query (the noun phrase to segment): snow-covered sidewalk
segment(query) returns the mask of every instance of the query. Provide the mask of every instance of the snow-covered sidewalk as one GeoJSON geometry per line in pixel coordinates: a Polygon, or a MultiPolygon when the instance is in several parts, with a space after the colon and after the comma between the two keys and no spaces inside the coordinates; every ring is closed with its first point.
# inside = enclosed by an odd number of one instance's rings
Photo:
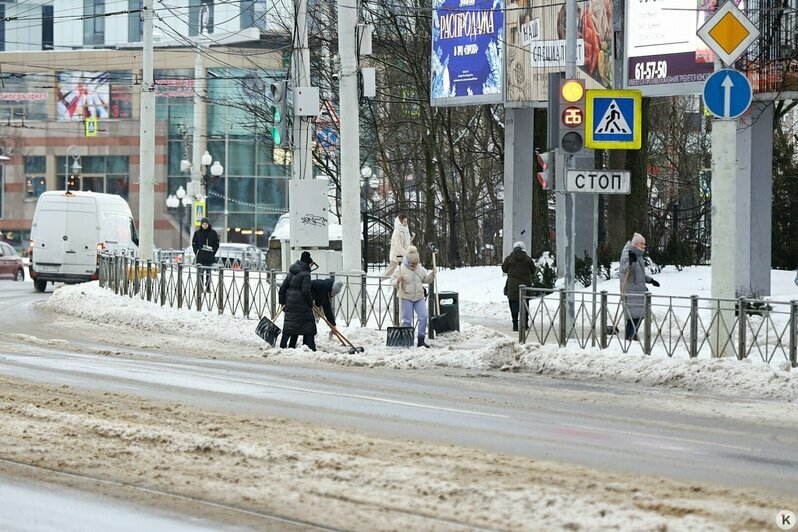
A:
{"type": "MultiPolygon", "coordinates": [[[[177,352],[211,354],[218,357],[253,358],[265,357],[278,362],[317,363],[410,369],[450,367],[484,370],[526,371],[573,378],[663,386],[730,396],[777,399],[792,402],[798,398],[798,373],[783,360],[770,366],[754,360],[738,361],[734,359],[689,360],[686,356],[670,358],[622,354],[619,349],[581,349],[574,345],[563,348],[552,345],[519,344],[516,338],[492,327],[469,323],[495,319],[498,324],[509,323],[509,312],[502,291],[504,281],[499,268],[466,268],[440,273],[439,290],[460,292],[461,331],[438,336],[429,350],[390,348],[385,346],[385,332],[367,328],[341,328],[353,344],[365,347],[365,352],[350,354],[338,342],[329,339],[322,323],[317,340],[319,351],[312,352],[306,348],[283,350],[269,346],[254,334],[256,321],[211,313],[163,307],[136,299],[117,296],[94,283],[59,287],[44,305],[50,311],[80,318],[98,326],[97,336],[126,345],[170,349],[177,352]],[[211,337],[198,331],[214,331],[211,337]]],[[[694,267],[682,271],[666,270],[656,276],[663,285],[654,292],[672,295],[709,295],[709,267],[694,267]]],[[[784,300],[798,299],[798,289],[793,282],[794,272],[774,271],[774,299],[784,300]]],[[[616,279],[599,284],[599,290],[618,291],[616,279]]]]}

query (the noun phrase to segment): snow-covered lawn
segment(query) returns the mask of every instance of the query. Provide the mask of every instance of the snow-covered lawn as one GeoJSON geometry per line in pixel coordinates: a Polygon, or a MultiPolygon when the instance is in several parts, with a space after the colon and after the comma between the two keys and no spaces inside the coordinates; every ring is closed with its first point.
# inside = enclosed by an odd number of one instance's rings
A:
{"type": "MultiPolygon", "coordinates": [[[[509,310],[502,292],[504,281],[499,267],[479,267],[442,271],[439,277],[439,291],[458,291],[460,299],[461,331],[437,336],[429,350],[385,347],[385,331],[353,327],[340,329],[354,344],[365,348],[365,352],[351,354],[339,343],[328,338],[325,326],[320,323],[316,353],[304,348],[282,350],[269,346],[254,334],[256,321],[208,312],[163,307],[137,299],[118,296],[94,283],[58,287],[44,306],[51,311],[82,318],[103,327],[102,335],[124,341],[125,345],[154,346],[181,351],[233,357],[267,357],[271,360],[304,363],[324,362],[333,364],[412,369],[443,367],[527,371],[590,380],[601,379],[757,398],[776,398],[789,401],[798,400],[798,372],[782,359],[769,365],[754,360],[716,359],[688,360],[686,355],[673,358],[624,354],[618,349],[579,348],[571,344],[564,348],[553,345],[520,344],[509,332],[509,310]],[[197,331],[213,330],[213,338],[197,335],[197,331]]],[[[662,286],[651,290],[656,294],[709,296],[710,272],[709,267],[693,267],[678,271],[668,268],[656,276],[662,286]]],[[[798,288],[793,281],[795,272],[773,271],[773,299],[785,300],[798,299],[798,288]]],[[[599,289],[617,292],[618,283],[617,279],[599,283],[599,289]]]]}

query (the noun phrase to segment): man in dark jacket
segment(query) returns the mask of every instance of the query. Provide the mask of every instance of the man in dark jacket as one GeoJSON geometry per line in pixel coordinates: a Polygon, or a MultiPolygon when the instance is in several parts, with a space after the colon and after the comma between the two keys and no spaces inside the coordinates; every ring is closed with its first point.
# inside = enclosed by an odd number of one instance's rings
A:
{"type": "MultiPolygon", "coordinates": [[[[525,243],[518,241],[513,246],[513,251],[504,260],[502,266],[502,271],[507,274],[507,280],[505,286],[505,294],[508,298],[513,327],[513,331],[518,331],[518,316],[520,308],[519,295],[519,286],[524,285],[529,287],[533,286],[535,269],[536,268],[534,260],[525,252],[525,243]]],[[[527,326],[528,324],[528,312],[527,314],[527,326]]]]}
{"type": "Polygon", "coordinates": [[[202,218],[200,227],[194,234],[192,240],[192,247],[195,254],[197,264],[202,273],[206,291],[210,291],[211,285],[211,271],[210,267],[215,263],[215,255],[219,247],[219,239],[217,233],[210,225],[208,218],[202,218]]]}
{"type": "Polygon", "coordinates": [[[311,287],[310,267],[313,261],[309,252],[304,251],[299,260],[290,267],[289,273],[279,289],[279,303],[284,306],[284,320],[280,348],[295,348],[299,334],[303,335],[303,343],[313,351],[316,351],[315,339],[316,325],[312,308],[313,302],[311,287]]]}

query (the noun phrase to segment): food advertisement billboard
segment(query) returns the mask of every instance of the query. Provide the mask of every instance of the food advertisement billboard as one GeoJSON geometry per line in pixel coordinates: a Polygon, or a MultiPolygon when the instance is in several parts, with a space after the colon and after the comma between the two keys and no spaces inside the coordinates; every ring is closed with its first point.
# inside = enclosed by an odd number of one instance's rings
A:
{"type": "MultiPolygon", "coordinates": [[[[565,71],[566,25],[565,21],[566,13],[565,3],[556,3],[540,1],[520,0],[508,3],[507,18],[507,101],[547,101],[548,73],[565,71]]],[[[612,0],[589,0],[578,4],[577,77],[585,81],[586,89],[612,88],[614,64],[612,46],[613,24],[612,0]]]]}
{"type": "Polygon", "coordinates": [[[626,87],[640,90],[644,96],[693,94],[700,93],[704,82],[714,69],[714,54],[696,33],[713,11],[716,3],[712,0],[660,0],[654,1],[626,0],[626,51],[626,87]]]}
{"type": "Polygon", "coordinates": [[[504,0],[433,0],[431,71],[431,104],[435,106],[500,103],[503,97],[504,35],[504,0]]]}

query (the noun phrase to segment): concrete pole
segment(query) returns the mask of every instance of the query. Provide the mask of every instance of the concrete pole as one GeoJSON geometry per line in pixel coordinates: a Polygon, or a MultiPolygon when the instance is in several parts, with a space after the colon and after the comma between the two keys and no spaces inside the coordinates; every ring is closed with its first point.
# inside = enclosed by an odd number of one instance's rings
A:
{"type": "MultiPolygon", "coordinates": [[[[294,77],[294,87],[310,87],[310,57],[308,45],[307,26],[307,0],[295,0],[295,7],[297,15],[293,40],[292,70],[294,77]]],[[[297,106],[294,106],[293,135],[294,142],[293,146],[292,175],[293,179],[312,179],[312,160],[310,128],[310,122],[307,117],[302,117],[296,114],[297,106]]]]}
{"type": "Polygon", "coordinates": [[[192,131],[192,158],[190,195],[196,196],[198,200],[202,201],[207,194],[207,190],[201,189],[201,156],[204,152],[205,142],[205,123],[204,118],[205,102],[202,100],[205,92],[205,74],[203,62],[201,45],[197,42],[194,70],[193,126],[192,131]]]}
{"type": "Polygon", "coordinates": [[[143,17],[143,81],[141,86],[140,105],[140,131],[139,226],[140,241],[139,248],[140,257],[144,260],[151,260],[153,255],[154,233],[154,189],[155,167],[154,161],[155,149],[155,117],[153,75],[153,0],[145,0],[142,13],[143,17]]]}
{"type": "MultiPolygon", "coordinates": [[[[573,291],[575,287],[575,261],[574,257],[576,237],[576,224],[575,219],[576,215],[575,202],[575,194],[566,194],[567,198],[564,213],[566,234],[559,235],[567,238],[567,244],[565,248],[565,287],[568,292],[567,297],[568,302],[567,323],[566,327],[569,331],[574,319],[574,298],[573,291]]],[[[568,80],[576,77],[576,49],[578,33],[577,24],[577,0],[566,0],[566,66],[565,75],[568,80]]],[[[564,165],[560,168],[564,170],[558,175],[564,179],[568,169],[574,169],[574,155],[564,153],[564,165]]]]}
{"type": "Polygon", "coordinates": [[[534,149],[534,109],[505,107],[505,140],[504,173],[503,232],[503,244],[502,248],[503,258],[512,252],[514,242],[522,240],[531,254],[532,236],[531,232],[532,224],[534,149]]]}
{"type": "MultiPolygon", "coordinates": [[[[713,119],[712,124],[712,174],[711,183],[712,197],[711,222],[712,226],[711,245],[711,265],[712,281],[711,294],[713,298],[735,299],[736,280],[737,242],[736,186],[737,119],[713,119]]],[[[734,321],[734,301],[720,303],[719,313],[711,335],[711,344],[714,355],[718,357],[731,355],[735,341],[728,341],[734,321]]]]}
{"type": "Polygon", "coordinates": [[[359,173],[359,127],[358,84],[355,40],[355,30],[357,19],[357,2],[353,0],[338,0],[339,53],[341,69],[339,85],[340,101],[340,133],[342,237],[343,269],[348,272],[362,271],[360,231],[359,173]]]}

